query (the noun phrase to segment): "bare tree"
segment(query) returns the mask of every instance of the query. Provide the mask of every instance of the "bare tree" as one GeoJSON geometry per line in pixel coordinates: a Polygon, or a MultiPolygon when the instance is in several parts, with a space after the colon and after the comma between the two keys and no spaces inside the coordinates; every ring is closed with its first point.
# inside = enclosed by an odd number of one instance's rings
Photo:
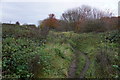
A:
{"type": "Polygon", "coordinates": [[[62,14],[61,19],[69,24],[69,27],[73,27],[71,28],[75,30],[75,31],[80,29],[81,24],[85,22],[86,20],[90,20],[99,19],[103,17],[107,17],[105,16],[110,17],[112,16],[112,13],[108,10],[105,12],[95,8],[91,8],[90,6],[83,5],[83,6],[73,9],[67,11],[62,14]]]}

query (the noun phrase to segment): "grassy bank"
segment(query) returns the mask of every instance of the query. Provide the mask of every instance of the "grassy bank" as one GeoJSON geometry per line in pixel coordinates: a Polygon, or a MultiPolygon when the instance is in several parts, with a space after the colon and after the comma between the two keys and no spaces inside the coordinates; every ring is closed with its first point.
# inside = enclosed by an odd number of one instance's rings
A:
{"type": "MultiPolygon", "coordinates": [[[[17,26],[4,26],[3,24],[3,48],[2,53],[3,53],[2,57],[3,61],[2,68],[3,66],[3,76],[9,76],[9,77],[13,76],[17,78],[28,77],[48,78],[62,78],[67,77],[68,74],[67,74],[71,60],[72,60],[73,53],[72,48],[69,43],[66,43],[64,41],[60,40],[55,37],[51,35],[47,35],[50,36],[46,39],[42,39],[40,35],[36,34],[37,28],[30,29],[29,27],[17,26]],[[62,43],[63,41],[64,43],[62,43]]],[[[63,37],[64,39],[64,36],[63,37]]]]}
{"type": "MultiPolygon", "coordinates": [[[[118,43],[114,43],[117,42],[118,40],[116,41],[113,37],[112,39],[114,39],[111,43],[109,40],[111,40],[106,38],[109,36],[110,38],[110,36],[114,36],[112,35],[116,32],[118,36],[118,34],[117,31],[111,31],[112,32],[98,33],[87,33],[79,34],[79,38],[77,42],[76,40],[76,45],[78,50],[84,53],[85,53],[86,57],[87,55],[91,63],[90,66],[85,75],[85,77],[89,78],[93,78],[100,77],[98,78],[111,77],[118,77],[118,69],[115,69],[115,67],[112,67],[116,65],[116,68],[119,63],[118,60],[119,62],[118,58],[118,54],[119,50],[118,52],[119,46],[118,48],[118,43]]],[[[119,39],[119,37],[115,37],[117,38],[115,39],[119,39]]],[[[82,62],[81,63],[82,65],[82,62]]]]}
{"type": "Polygon", "coordinates": [[[76,60],[77,58],[77,64],[76,75],[78,78],[80,74],[84,67],[86,63],[86,59],[85,58],[82,54],[78,54],[74,52],[76,50],[80,52],[85,54],[89,59],[91,63],[85,75],[86,78],[94,78],[98,77],[100,78],[111,77],[115,78],[120,76],[116,73],[118,73],[119,67],[118,68],[119,60],[118,56],[119,50],[118,46],[119,47],[118,43],[119,39],[119,35],[115,37],[117,31],[106,32],[102,33],[75,33],[71,31],[67,32],[61,32],[49,31],[49,34],[45,37],[47,38],[43,38],[42,35],[39,35],[40,31],[39,28],[35,27],[31,28],[32,27],[18,26],[7,26],[3,25],[3,33],[2,38],[3,42],[2,51],[2,58],[3,76],[14,76],[17,78],[29,77],[46,78],[65,78],[68,76],[68,72],[70,64],[73,59],[73,56],[77,55],[76,60]]]}

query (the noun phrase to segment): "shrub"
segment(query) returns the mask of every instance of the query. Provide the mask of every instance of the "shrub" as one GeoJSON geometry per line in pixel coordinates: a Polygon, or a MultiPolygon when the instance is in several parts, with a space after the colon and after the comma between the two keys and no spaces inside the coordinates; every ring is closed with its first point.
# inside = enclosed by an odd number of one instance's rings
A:
{"type": "Polygon", "coordinates": [[[20,25],[20,24],[17,20],[16,25],[20,25]]]}
{"type": "Polygon", "coordinates": [[[46,19],[41,22],[40,27],[40,28],[49,27],[49,29],[54,29],[58,27],[59,25],[59,21],[56,19],[54,14],[49,14],[49,18],[46,19]]]}
{"type": "Polygon", "coordinates": [[[85,23],[83,25],[83,27],[81,27],[81,32],[102,32],[106,31],[106,27],[104,25],[103,21],[99,20],[89,20],[85,21],[85,23]]]}
{"type": "Polygon", "coordinates": [[[41,33],[40,29],[39,29],[36,27],[30,27],[22,26],[10,25],[12,26],[8,25],[8,26],[3,24],[2,27],[2,32],[3,30],[2,34],[3,32],[2,38],[11,37],[18,38],[23,37],[21,38],[26,38],[31,39],[35,41],[40,41],[42,39],[40,33],[41,33]]]}
{"type": "Polygon", "coordinates": [[[55,51],[57,55],[64,59],[65,59],[63,52],[62,52],[57,48],[55,48],[55,51]]]}
{"type": "Polygon", "coordinates": [[[116,30],[111,32],[110,33],[109,31],[105,37],[105,41],[112,43],[112,42],[117,43],[119,43],[120,39],[120,31],[116,30]]]}
{"type": "Polygon", "coordinates": [[[49,53],[44,52],[43,47],[40,47],[35,44],[38,44],[30,40],[24,39],[7,38],[3,40],[3,48],[2,53],[3,53],[2,57],[3,63],[2,65],[3,69],[3,76],[8,76],[8,74],[11,78],[13,76],[17,78],[21,78],[26,77],[24,78],[31,77],[36,77],[39,75],[37,74],[42,75],[43,75],[43,72],[49,69],[50,65],[50,58],[48,54],[49,53]],[[15,75],[17,76],[14,76],[15,75]]]}
{"type": "Polygon", "coordinates": [[[3,74],[4,76],[9,75],[13,76],[16,75],[20,77],[26,77],[30,76],[28,77],[32,76],[32,72],[31,74],[28,69],[29,65],[28,67],[27,65],[29,61],[32,57],[31,51],[32,52],[33,52],[35,48],[35,46],[32,41],[30,41],[23,39],[22,39],[7,38],[3,40],[3,45],[2,50],[3,48],[2,53],[3,53],[2,58],[3,62],[2,67],[3,65],[3,72],[4,72],[3,74]]]}

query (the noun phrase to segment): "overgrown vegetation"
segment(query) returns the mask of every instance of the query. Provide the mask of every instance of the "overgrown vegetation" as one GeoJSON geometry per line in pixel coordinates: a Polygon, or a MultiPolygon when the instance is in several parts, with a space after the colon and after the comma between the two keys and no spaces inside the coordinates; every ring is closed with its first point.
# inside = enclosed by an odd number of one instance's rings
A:
{"type": "Polygon", "coordinates": [[[90,78],[97,78],[95,77],[104,78],[111,77],[115,78],[119,77],[119,69],[118,64],[119,66],[119,60],[118,56],[119,52],[119,46],[118,42],[120,38],[119,35],[118,30],[110,32],[96,34],[92,33],[84,33],[79,35],[79,39],[80,40],[76,41],[76,45],[79,50],[84,53],[89,57],[91,63],[89,68],[85,75],[85,77],[90,78]],[[114,38],[110,38],[112,37],[114,36],[114,38]]]}
{"type": "Polygon", "coordinates": [[[87,63],[86,57],[86,55],[90,62],[90,63],[89,67],[85,73],[84,77],[87,78],[119,78],[120,76],[120,66],[119,68],[120,62],[119,54],[120,52],[119,48],[120,46],[120,31],[118,30],[117,21],[118,17],[114,18],[115,17],[111,17],[110,13],[101,12],[93,9],[88,6],[82,6],[82,7],[71,10],[66,11],[68,12],[63,13],[62,18],[61,20],[57,20],[54,16],[54,14],[50,14],[48,18],[42,21],[38,28],[34,25],[20,25],[19,21],[15,23],[17,24],[2,24],[2,57],[2,72],[3,78],[21,78],[19,79],[26,78],[67,78],[68,76],[69,69],[70,65],[73,60],[73,56],[76,56],[77,66],[75,74],[75,77],[79,77],[84,68],[86,63],[87,63]],[[102,15],[99,14],[101,13],[102,15]],[[83,54],[78,54],[81,53],[83,54]]]}
{"type": "MultiPolygon", "coordinates": [[[[62,44],[59,40],[58,42],[59,39],[56,38],[56,43],[50,43],[50,40],[49,40],[51,37],[47,39],[47,44],[44,43],[46,43],[45,39],[43,39],[40,35],[34,34],[37,33],[32,31],[35,29],[24,28],[23,26],[9,26],[3,25],[3,43],[2,50],[3,56],[2,54],[3,65],[2,63],[3,69],[3,76],[6,77],[14,77],[18,78],[27,77],[39,77],[37,78],[52,77],[56,78],[59,77],[63,77],[67,76],[67,72],[69,67],[70,62],[72,58],[73,53],[71,50],[71,46],[67,43],[62,44]],[[29,34],[31,33],[32,35],[29,34]]],[[[37,29],[35,30],[37,31],[37,29]]]]}
{"type": "MultiPolygon", "coordinates": [[[[116,31],[101,33],[96,34],[92,33],[87,33],[77,34],[73,32],[58,32],[50,31],[49,34],[45,40],[41,36],[34,33],[34,28],[32,29],[27,28],[29,27],[17,26],[4,26],[3,24],[3,44],[2,48],[3,48],[2,52],[3,52],[2,58],[3,62],[2,67],[3,65],[3,75],[8,77],[12,77],[11,76],[20,78],[25,77],[40,77],[38,78],[47,77],[56,78],[63,77],[63,78],[68,76],[68,71],[72,58],[74,49],[78,50],[88,56],[91,62],[90,66],[88,70],[85,75],[85,77],[89,77],[93,78],[98,77],[116,77],[120,76],[117,73],[119,69],[118,65],[119,63],[118,52],[119,48],[118,50],[119,45],[118,44],[119,40],[119,36],[120,36],[117,30],[116,31]],[[30,35],[25,35],[25,34],[29,34],[30,35]]],[[[86,60],[85,59],[83,55],[78,54],[78,60],[76,76],[79,76],[82,69],[84,68],[86,60]]]]}

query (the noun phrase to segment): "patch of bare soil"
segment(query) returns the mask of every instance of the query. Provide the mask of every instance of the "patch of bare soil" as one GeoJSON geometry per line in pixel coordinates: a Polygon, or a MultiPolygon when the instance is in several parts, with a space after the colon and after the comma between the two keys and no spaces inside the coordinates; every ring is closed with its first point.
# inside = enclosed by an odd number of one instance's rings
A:
{"type": "Polygon", "coordinates": [[[75,56],[70,66],[68,73],[68,78],[75,78],[76,66],[77,68],[76,63],[76,59],[75,56]]]}
{"type": "Polygon", "coordinates": [[[73,61],[71,63],[68,73],[68,78],[75,78],[76,68],[77,70],[77,65],[75,64],[79,63],[77,61],[77,56],[78,58],[77,54],[83,54],[81,55],[85,56],[86,60],[85,66],[81,72],[80,73],[80,77],[78,78],[84,78],[84,76],[89,67],[90,63],[90,61],[87,55],[85,55],[85,54],[78,51],[76,51],[75,54],[73,61]]]}
{"type": "Polygon", "coordinates": [[[88,69],[90,64],[90,60],[89,60],[88,56],[83,53],[82,53],[85,57],[86,58],[86,62],[85,66],[81,72],[80,74],[80,78],[84,78],[84,76],[88,69]]]}

